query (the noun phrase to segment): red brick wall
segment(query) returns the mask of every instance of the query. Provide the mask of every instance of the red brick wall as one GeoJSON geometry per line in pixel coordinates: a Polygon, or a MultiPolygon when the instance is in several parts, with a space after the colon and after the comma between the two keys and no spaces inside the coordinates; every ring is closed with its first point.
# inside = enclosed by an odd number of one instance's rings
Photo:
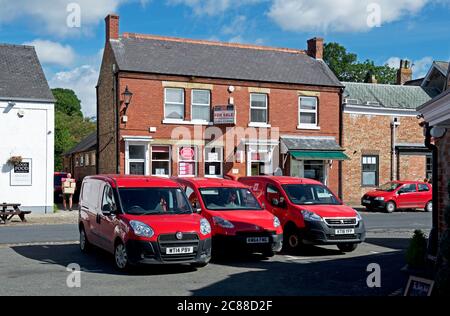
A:
{"type": "Polygon", "coordinates": [[[399,160],[399,179],[402,180],[423,181],[426,177],[426,156],[420,155],[400,155],[399,160]]]}
{"type": "Polygon", "coordinates": [[[447,132],[445,136],[441,139],[436,142],[437,147],[438,145],[439,157],[439,200],[438,204],[439,220],[439,232],[442,233],[445,228],[444,216],[444,212],[450,204],[449,192],[450,174],[450,132],[447,132]]]}
{"type": "MultiPolygon", "coordinates": [[[[311,87],[297,85],[263,84],[239,81],[204,79],[170,76],[146,75],[142,74],[120,73],[120,89],[122,93],[126,86],[133,94],[133,99],[127,111],[128,123],[120,122],[120,137],[125,136],[150,136],[157,140],[161,139],[170,140],[173,129],[178,125],[162,124],[164,107],[164,92],[163,81],[206,84],[214,86],[211,92],[211,105],[217,105],[228,104],[230,95],[234,98],[237,114],[237,127],[248,128],[250,109],[249,111],[250,97],[249,88],[258,88],[271,89],[268,95],[269,113],[269,124],[274,128],[279,128],[281,135],[334,136],[339,143],[339,90],[335,88],[311,87]],[[298,120],[298,101],[299,91],[313,91],[319,93],[319,120],[320,130],[297,130],[298,120]],[[227,91],[230,84],[236,87],[235,91],[231,94],[227,91]],[[149,127],[157,127],[157,133],[149,133],[149,127]]],[[[330,186],[334,191],[338,192],[339,165],[335,163],[329,174],[330,180],[330,186]]],[[[231,169],[239,169],[239,177],[246,174],[246,163],[229,163],[224,165],[224,174],[231,173],[231,169]]],[[[185,119],[190,121],[191,89],[185,88],[185,101],[186,107],[185,119]]],[[[125,173],[125,144],[121,140],[120,149],[120,167],[121,173],[125,173]]],[[[194,129],[192,125],[182,125],[193,135],[194,129]]],[[[267,137],[279,137],[269,129],[267,137]]],[[[177,166],[173,163],[172,170],[173,175],[177,174],[177,166]]],[[[199,175],[203,175],[203,164],[199,164],[199,175]]]]}
{"type": "MultiPolygon", "coordinates": [[[[385,115],[373,115],[344,113],[343,126],[343,145],[350,160],[343,162],[343,195],[344,201],[350,204],[359,205],[362,196],[368,191],[375,189],[375,187],[362,187],[361,162],[363,155],[379,155],[379,185],[392,180],[392,136],[391,124],[393,117],[385,115]]],[[[397,143],[424,143],[423,132],[416,117],[399,117],[400,126],[397,129],[397,143]]],[[[425,168],[426,158],[419,156],[419,158],[401,156],[400,161],[400,167],[395,165],[395,169],[400,171],[399,179],[404,179],[404,177],[416,177],[423,180],[425,177],[425,168]],[[414,161],[419,165],[413,167],[409,164],[409,160],[414,161]],[[422,172],[421,176],[418,175],[422,172]]]]}

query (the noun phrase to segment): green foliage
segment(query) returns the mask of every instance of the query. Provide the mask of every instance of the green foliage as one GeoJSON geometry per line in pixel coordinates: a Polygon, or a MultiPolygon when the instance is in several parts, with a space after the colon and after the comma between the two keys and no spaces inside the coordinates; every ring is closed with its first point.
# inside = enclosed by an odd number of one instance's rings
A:
{"type": "Polygon", "coordinates": [[[356,54],[347,52],[346,48],[337,43],[326,43],[324,47],[324,60],[340,81],[355,82],[364,82],[369,73],[375,76],[379,83],[384,84],[395,84],[396,80],[397,70],[387,65],[377,66],[372,60],[366,60],[363,62],[359,62],[356,54]]]}
{"type": "Polygon", "coordinates": [[[425,267],[426,258],[427,244],[427,238],[424,233],[420,230],[415,230],[414,234],[411,240],[408,248],[406,254],[406,260],[410,268],[421,268],[425,267]]]}
{"type": "Polygon", "coordinates": [[[95,131],[96,125],[92,119],[88,118],[83,118],[80,101],[74,91],[66,89],[53,89],[52,91],[56,99],[55,120],[55,171],[62,171],[63,167],[63,163],[62,154],[70,149],[92,132],[95,131]]]}

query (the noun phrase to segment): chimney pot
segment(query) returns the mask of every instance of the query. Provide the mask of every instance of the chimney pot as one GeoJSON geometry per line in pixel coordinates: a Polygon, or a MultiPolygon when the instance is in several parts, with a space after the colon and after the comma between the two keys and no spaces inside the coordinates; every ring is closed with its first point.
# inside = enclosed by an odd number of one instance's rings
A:
{"type": "Polygon", "coordinates": [[[108,42],[111,40],[118,40],[119,38],[119,16],[115,14],[110,14],[105,18],[106,30],[106,41],[108,42]]]}
{"type": "Polygon", "coordinates": [[[408,81],[412,80],[412,70],[410,66],[411,65],[410,61],[401,59],[403,60],[400,61],[400,66],[397,72],[397,85],[403,85],[408,81]]]}
{"type": "Polygon", "coordinates": [[[324,43],[324,39],[319,37],[315,37],[307,41],[307,47],[308,45],[307,54],[311,57],[317,59],[323,59],[324,43]]]}

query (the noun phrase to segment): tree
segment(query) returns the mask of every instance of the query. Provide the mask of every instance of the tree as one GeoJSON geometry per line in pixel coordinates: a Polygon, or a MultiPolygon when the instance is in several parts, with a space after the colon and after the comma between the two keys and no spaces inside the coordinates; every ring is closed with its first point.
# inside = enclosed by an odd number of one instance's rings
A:
{"type": "Polygon", "coordinates": [[[346,48],[337,43],[326,43],[324,47],[324,60],[340,81],[353,82],[364,82],[369,73],[375,76],[378,82],[382,84],[395,84],[396,80],[397,70],[387,65],[376,65],[372,60],[366,60],[363,62],[359,62],[356,54],[347,52],[346,48]]]}
{"type": "Polygon", "coordinates": [[[66,114],[70,116],[76,116],[83,117],[81,110],[81,102],[78,98],[73,90],[67,89],[57,88],[52,90],[53,94],[56,99],[55,110],[66,114]]]}
{"type": "Polygon", "coordinates": [[[76,95],[74,91],[67,89],[53,89],[52,91],[56,100],[55,117],[55,170],[59,171],[63,169],[63,160],[62,155],[95,130],[96,125],[92,118],[84,118],[81,109],[81,102],[76,95]]]}

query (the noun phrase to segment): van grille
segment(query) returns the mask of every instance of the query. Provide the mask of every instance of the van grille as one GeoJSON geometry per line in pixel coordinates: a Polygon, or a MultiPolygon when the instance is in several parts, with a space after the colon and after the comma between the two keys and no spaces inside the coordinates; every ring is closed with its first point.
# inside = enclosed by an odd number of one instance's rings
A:
{"type": "Polygon", "coordinates": [[[180,240],[176,238],[176,234],[168,234],[160,235],[158,239],[161,255],[162,260],[168,262],[175,262],[190,261],[196,258],[198,252],[199,242],[199,238],[197,234],[189,233],[183,233],[183,237],[180,240]],[[166,254],[166,248],[175,248],[177,247],[193,247],[194,252],[189,254],[184,254],[170,255],[166,254]]]}
{"type": "Polygon", "coordinates": [[[357,223],[356,218],[326,218],[325,221],[329,226],[341,226],[356,225],[357,223]]]}

